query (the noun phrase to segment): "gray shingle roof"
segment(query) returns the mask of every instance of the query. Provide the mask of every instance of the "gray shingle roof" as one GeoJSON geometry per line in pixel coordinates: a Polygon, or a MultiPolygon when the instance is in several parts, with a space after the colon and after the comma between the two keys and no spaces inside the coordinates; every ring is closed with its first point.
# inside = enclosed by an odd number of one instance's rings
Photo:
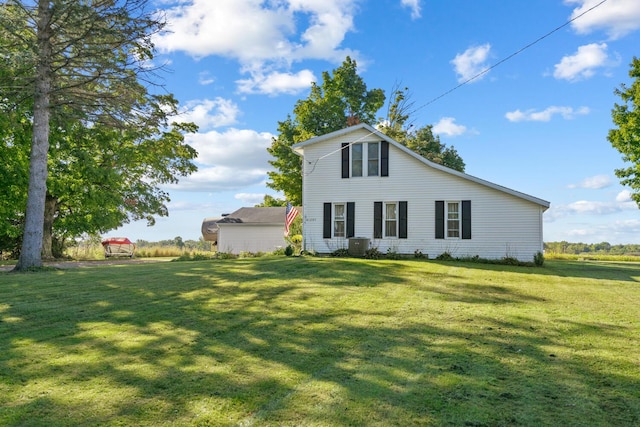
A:
{"type": "MultiPolygon", "coordinates": [[[[217,221],[218,224],[242,223],[265,224],[284,224],[285,220],[285,207],[261,207],[255,208],[247,207],[243,207],[217,221]]],[[[297,207],[298,211],[302,211],[301,207],[297,207]]]]}

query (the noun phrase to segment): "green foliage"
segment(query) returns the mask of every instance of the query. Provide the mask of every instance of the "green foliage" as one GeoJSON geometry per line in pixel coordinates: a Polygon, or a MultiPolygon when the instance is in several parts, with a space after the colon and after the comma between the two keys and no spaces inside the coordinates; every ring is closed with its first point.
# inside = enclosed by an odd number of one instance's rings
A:
{"type": "Polygon", "coordinates": [[[558,242],[544,242],[544,249],[545,253],[560,254],[583,254],[590,255],[594,254],[605,255],[636,255],[640,254],[640,244],[624,244],[613,245],[607,242],[594,243],[590,244],[586,243],[573,243],[565,241],[558,242]]]}
{"type": "Polygon", "coordinates": [[[618,169],[614,172],[621,180],[621,184],[628,186],[633,190],[632,198],[640,207],[640,58],[633,57],[629,74],[633,81],[630,86],[623,84],[614,93],[621,98],[621,104],[615,103],[612,112],[612,117],[615,128],[609,131],[607,139],[622,155],[624,161],[632,163],[629,167],[618,169]]]}
{"type": "Polygon", "coordinates": [[[381,258],[382,254],[377,247],[371,247],[366,250],[365,249],[364,258],[367,259],[371,259],[376,260],[381,258]]]}
{"type": "MultiPolygon", "coordinates": [[[[171,103],[170,96],[152,96],[147,89],[155,78],[156,69],[147,66],[153,57],[153,37],[165,26],[161,16],[148,8],[150,0],[138,0],[130,2],[26,1],[12,0],[0,5],[0,41],[3,53],[0,63],[0,88],[2,92],[1,110],[28,111],[32,125],[28,149],[16,158],[18,162],[28,157],[29,184],[24,213],[24,230],[18,270],[41,265],[41,255],[49,256],[62,248],[66,238],[108,229],[132,219],[149,218],[165,213],[166,194],[156,187],[162,183],[174,183],[176,174],[190,173],[196,168],[191,162],[196,152],[181,143],[182,133],[195,130],[192,124],[168,125],[176,109],[165,108],[171,103]],[[122,194],[116,182],[105,180],[114,164],[127,168],[130,194],[122,194]],[[97,151],[102,148],[100,138],[114,139],[115,153],[97,151]],[[129,169],[128,159],[137,164],[147,162],[143,176],[129,169]],[[65,209],[78,211],[66,216],[68,224],[64,224],[65,209]],[[104,159],[99,156],[112,154],[114,158],[104,159]]],[[[14,174],[10,179],[14,186],[21,178],[14,174]]]]}
{"type": "Polygon", "coordinates": [[[424,255],[420,249],[416,249],[414,252],[414,258],[419,259],[423,259],[427,258],[428,260],[428,255],[424,255]]]}
{"type": "Polygon", "coordinates": [[[332,258],[333,257],[349,257],[349,253],[347,248],[340,248],[335,250],[331,253],[332,258]]]}
{"type": "Polygon", "coordinates": [[[447,251],[446,251],[441,254],[435,257],[437,258],[434,259],[441,261],[453,261],[455,258],[447,251]]]}
{"type": "Polygon", "coordinates": [[[282,207],[286,206],[287,202],[287,201],[283,199],[279,199],[265,193],[264,197],[263,202],[259,204],[256,204],[255,207],[282,207]]]}
{"type": "Polygon", "coordinates": [[[218,259],[225,260],[234,259],[238,258],[238,256],[231,253],[223,252],[218,252],[215,254],[215,258],[218,259]]]}
{"type": "MultiPolygon", "coordinates": [[[[268,172],[269,180],[267,186],[275,190],[283,192],[287,200],[294,205],[302,205],[302,160],[290,147],[294,144],[303,140],[300,136],[300,129],[290,116],[284,121],[278,123],[278,136],[272,139],[272,144],[267,150],[274,159],[268,161],[276,170],[268,172]]],[[[283,201],[285,205],[287,201],[283,201]]]]}
{"type": "Polygon", "coordinates": [[[185,252],[180,256],[171,261],[179,262],[182,261],[200,261],[211,260],[213,257],[209,254],[185,252]]]}
{"type": "Polygon", "coordinates": [[[551,262],[534,273],[515,267],[408,261],[387,262],[348,258],[300,258],[268,257],[257,259],[151,263],[38,271],[24,275],[0,273],[0,343],[1,425],[74,426],[78,425],[187,426],[226,425],[413,426],[636,426],[640,417],[638,354],[638,314],[640,263],[551,262]]]}
{"type": "Polygon", "coordinates": [[[396,249],[392,248],[387,248],[386,259],[397,260],[402,258],[401,254],[398,253],[396,249]]]}
{"type": "Polygon", "coordinates": [[[381,131],[398,142],[425,158],[435,163],[451,168],[460,172],[464,172],[465,168],[465,163],[453,146],[449,147],[440,142],[439,136],[433,134],[433,125],[428,125],[418,129],[414,130],[409,122],[412,113],[413,103],[410,99],[411,95],[408,88],[401,89],[396,86],[393,91],[392,97],[393,101],[389,105],[387,118],[381,121],[385,125],[381,127],[381,131]]]}
{"type": "Polygon", "coordinates": [[[292,245],[287,245],[284,252],[284,255],[288,257],[293,255],[294,251],[294,249],[292,245]]]}
{"type": "Polygon", "coordinates": [[[516,266],[521,265],[521,261],[514,257],[506,256],[501,260],[504,265],[511,265],[516,266]]]}
{"type": "Polygon", "coordinates": [[[531,267],[535,265],[534,262],[529,262],[521,261],[514,257],[507,255],[500,259],[492,259],[482,258],[478,255],[466,257],[454,257],[450,252],[446,251],[434,258],[439,261],[446,261],[450,262],[454,261],[459,262],[473,263],[495,265],[517,266],[524,267],[531,267]]]}
{"type": "Polygon", "coordinates": [[[544,254],[541,252],[537,252],[534,256],[534,264],[539,267],[543,266],[545,261],[544,254]]]}
{"type": "Polygon", "coordinates": [[[301,158],[290,149],[293,144],[304,141],[312,137],[326,134],[360,122],[374,125],[376,121],[375,115],[384,103],[384,92],[380,89],[368,90],[364,81],[357,73],[357,62],[348,56],[340,67],[336,68],[333,73],[323,72],[321,84],[313,83],[308,98],[296,102],[293,112],[293,117],[288,116],[286,120],[278,123],[278,136],[272,140],[272,145],[267,150],[275,159],[268,161],[276,170],[268,172],[269,180],[266,185],[275,190],[283,192],[286,198],[294,205],[302,205],[302,169],[301,158]]]}

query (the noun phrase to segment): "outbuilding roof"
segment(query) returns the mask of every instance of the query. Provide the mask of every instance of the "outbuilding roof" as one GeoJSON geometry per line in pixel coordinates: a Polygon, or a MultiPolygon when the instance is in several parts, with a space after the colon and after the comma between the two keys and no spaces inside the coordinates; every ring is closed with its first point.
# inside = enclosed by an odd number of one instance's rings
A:
{"type": "MultiPolygon", "coordinates": [[[[284,224],[285,220],[285,207],[243,207],[217,221],[217,224],[236,224],[240,223],[245,224],[284,224]]],[[[297,209],[301,212],[302,208],[298,207],[297,209]]]]}

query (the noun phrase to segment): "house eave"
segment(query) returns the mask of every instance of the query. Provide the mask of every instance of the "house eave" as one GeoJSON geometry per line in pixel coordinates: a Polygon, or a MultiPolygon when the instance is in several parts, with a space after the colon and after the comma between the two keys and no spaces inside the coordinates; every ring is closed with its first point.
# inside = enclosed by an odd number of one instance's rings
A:
{"type": "Polygon", "coordinates": [[[550,206],[550,202],[485,180],[447,167],[433,162],[423,157],[391,138],[369,125],[361,122],[360,124],[342,129],[334,132],[311,138],[305,141],[292,145],[291,149],[300,156],[304,156],[304,148],[313,144],[340,137],[358,130],[363,129],[370,133],[350,143],[354,143],[369,137],[373,135],[377,138],[384,140],[423,163],[427,166],[452,175],[493,189],[539,205],[546,211],[550,206]]]}

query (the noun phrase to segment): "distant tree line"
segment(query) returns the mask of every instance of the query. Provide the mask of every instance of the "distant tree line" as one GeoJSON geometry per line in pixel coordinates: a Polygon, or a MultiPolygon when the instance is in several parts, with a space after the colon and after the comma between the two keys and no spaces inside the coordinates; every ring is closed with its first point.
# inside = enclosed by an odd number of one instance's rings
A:
{"type": "Polygon", "coordinates": [[[135,241],[137,249],[155,247],[176,247],[182,250],[199,250],[206,251],[211,250],[211,242],[206,241],[201,237],[197,240],[184,240],[179,235],[173,239],[161,240],[157,242],[152,242],[139,239],[135,241]]]}
{"type": "Polygon", "coordinates": [[[559,242],[544,242],[544,248],[546,253],[571,254],[597,254],[620,255],[640,255],[640,244],[624,244],[612,245],[607,242],[595,243],[591,244],[585,243],[572,243],[565,241],[561,241],[559,242]]]}

